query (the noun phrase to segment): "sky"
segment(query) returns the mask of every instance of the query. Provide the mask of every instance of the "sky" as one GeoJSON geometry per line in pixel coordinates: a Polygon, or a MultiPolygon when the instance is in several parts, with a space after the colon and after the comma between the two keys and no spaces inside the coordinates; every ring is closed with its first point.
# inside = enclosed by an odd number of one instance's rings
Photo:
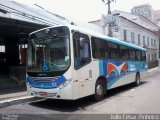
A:
{"type": "MultiPolygon", "coordinates": [[[[37,4],[47,10],[54,13],[59,14],[66,17],[70,19],[82,21],[86,22],[91,21],[97,20],[101,18],[102,14],[107,14],[107,6],[101,1],[103,0],[13,0],[33,7],[34,6],[35,8],[34,4],[37,4]]],[[[119,10],[127,12],[130,12],[131,8],[132,8],[136,5],[145,4],[147,3],[151,5],[154,10],[160,9],[160,1],[158,0],[116,0],[116,2],[112,2],[111,5],[111,11],[115,10],[119,10]]]]}

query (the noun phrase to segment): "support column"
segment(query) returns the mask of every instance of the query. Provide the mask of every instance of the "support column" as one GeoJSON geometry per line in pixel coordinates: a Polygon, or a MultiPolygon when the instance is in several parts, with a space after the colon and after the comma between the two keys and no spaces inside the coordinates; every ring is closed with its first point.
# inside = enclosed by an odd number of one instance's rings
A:
{"type": "Polygon", "coordinates": [[[10,37],[6,38],[5,44],[6,50],[6,62],[8,66],[19,66],[20,62],[19,61],[19,53],[18,40],[14,37],[10,37]]]}

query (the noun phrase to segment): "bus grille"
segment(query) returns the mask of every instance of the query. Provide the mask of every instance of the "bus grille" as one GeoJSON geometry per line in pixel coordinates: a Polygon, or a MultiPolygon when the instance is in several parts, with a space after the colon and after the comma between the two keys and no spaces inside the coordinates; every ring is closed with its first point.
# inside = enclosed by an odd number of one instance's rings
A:
{"type": "Polygon", "coordinates": [[[52,77],[48,78],[44,77],[33,77],[32,80],[34,82],[51,82],[55,81],[58,77],[52,77]]]}

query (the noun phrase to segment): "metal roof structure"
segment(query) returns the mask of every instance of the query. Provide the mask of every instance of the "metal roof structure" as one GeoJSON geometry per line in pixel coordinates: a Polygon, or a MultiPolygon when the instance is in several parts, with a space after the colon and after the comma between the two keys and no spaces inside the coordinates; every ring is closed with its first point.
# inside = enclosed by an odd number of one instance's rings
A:
{"type": "Polygon", "coordinates": [[[33,8],[23,4],[19,3],[18,3],[14,1],[1,0],[0,3],[0,17],[3,17],[13,19],[19,20],[23,21],[28,22],[39,24],[50,26],[62,24],[68,23],[70,21],[68,20],[64,17],[50,12],[44,9],[40,8],[36,7],[38,8],[33,8]]]}

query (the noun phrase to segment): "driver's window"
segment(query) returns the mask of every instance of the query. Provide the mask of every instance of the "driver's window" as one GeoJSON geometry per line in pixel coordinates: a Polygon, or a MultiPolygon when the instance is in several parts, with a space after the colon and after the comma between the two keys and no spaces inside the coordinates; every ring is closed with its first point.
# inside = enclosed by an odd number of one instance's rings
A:
{"type": "Polygon", "coordinates": [[[87,35],[77,32],[76,31],[73,35],[74,51],[75,67],[75,69],[78,69],[83,66],[87,64],[91,61],[90,48],[90,44],[89,37],[87,35]]]}

